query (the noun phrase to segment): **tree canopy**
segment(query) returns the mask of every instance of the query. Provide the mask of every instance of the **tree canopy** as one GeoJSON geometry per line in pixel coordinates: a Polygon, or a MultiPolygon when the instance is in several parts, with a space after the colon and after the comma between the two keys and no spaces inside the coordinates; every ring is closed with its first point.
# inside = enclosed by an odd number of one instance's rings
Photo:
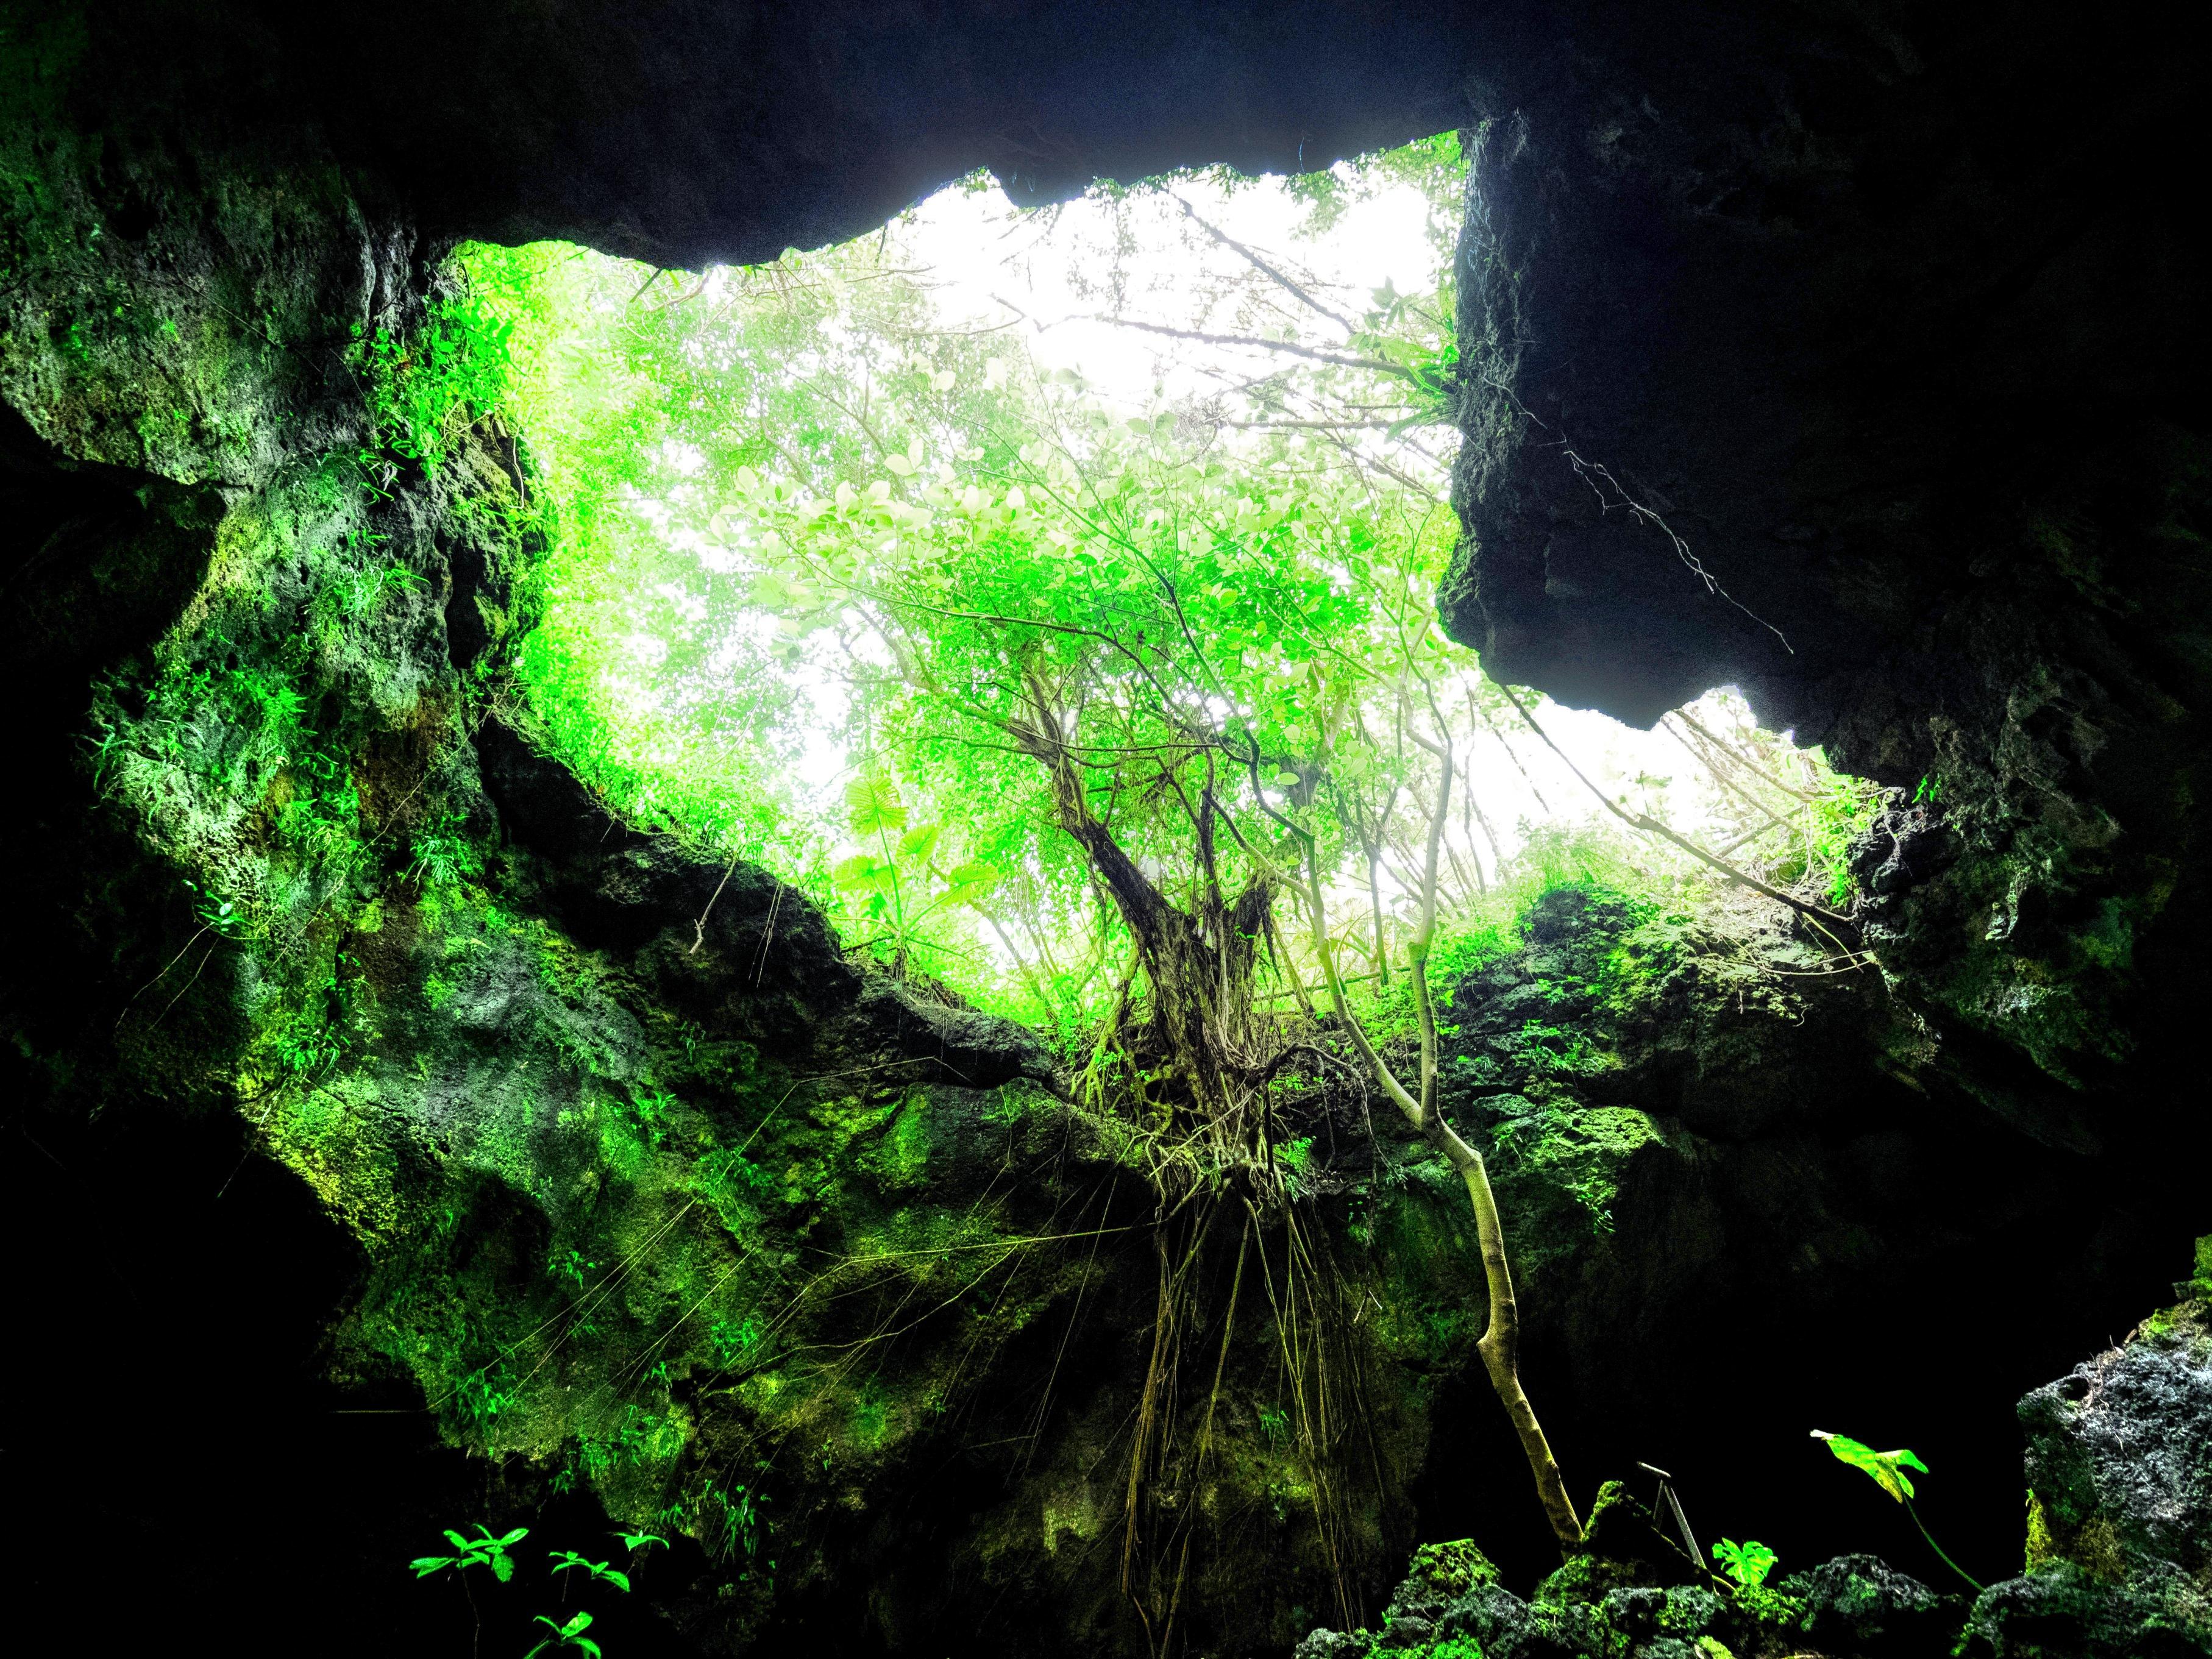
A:
{"type": "MultiPolygon", "coordinates": [[[[850,942],[899,970],[1072,1034],[1144,990],[1146,907],[1167,904],[1217,946],[1230,923],[1251,931],[1256,971],[1302,998],[1315,969],[1305,933],[1271,924],[1285,874],[1310,865],[1334,927],[1387,990],[1392,948],[1415,926],[1420,841],[1449,738],[1467,781],[1441,839],[1446,933],[1497,931],[1496,894],[1545,862],[1630,863],[1662,882],[1695,866],[1675,849],[1580,831],[1572,854],[1535,822],[1576,790],[1473,658],[1437,631],[1432,592],[1458,529],[1446,499],[1454,377],[1452,257],[1464,170],[1452,135],[1296,181],[1251,181],[1217,173],[1098,188],[1086,203],[988,221],[1025,239],[1028,289],[993,287],[979,316],[957,304],[978,279],[931,257],[946,234],[916,214],[854,243],[749,269],[668,274],[558,246],[465,251],[472,296],[507,330],[507,417],[530,441],[556,541],[544,621],[524,647],[522,674],[547,735],[623,808],[767,861],[830,908],[850,942]],[[1413,226],[1420,270],[1360,288],[1332,267],[1330,238],[1381,203],[1413,226]],[[1041,263],[1062,307],[1152,352],[1148,375],[1087,378],[1054,345],[1035,296],[1041,263]],[[1258,201],[1269,244],[1241,233],[1240,208],[1258,201]]],[[[1856,800],[1812,759],[1737,728],[1733,712],[1702,764],[1705,816],[1780,824],[1784,878],[1826,859],[1808,802],[1856,800]],[[1760,780],[1729,794],[1714,767],[1760,780]]],[[[1639,810],[1662,808],[1671,778],[1623,778],[1639,810]]]]}

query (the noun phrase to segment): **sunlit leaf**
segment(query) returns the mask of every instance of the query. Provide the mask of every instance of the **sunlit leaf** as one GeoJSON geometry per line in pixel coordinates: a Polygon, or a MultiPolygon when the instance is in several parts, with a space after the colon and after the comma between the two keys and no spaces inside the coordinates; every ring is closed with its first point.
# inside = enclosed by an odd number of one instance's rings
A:
{"type": "Polygon", "coordinates": [[[889,890],[896,872],[893,865],[868,854],[859,854],[839,862],[832,870],[832,884],[841,890],[860,892],[889,890]]]}
{"type": "Polygon", "coordinates": [[[945,901],[951,904],[975,905],[997,885],[1001,878],[1000,872],[991,864],[980,860],[969,860],[954,866],[946,875],[945,901]]]}
{"type": "Polygon", "coordinates": [[[1900,1504],[1916,1495],[1914,1486],[1904,1471],[1908,1468],[1924,1474],[1929,1472],[1915,1453],[1905,1448],[1882,1453],[1851,1437],[1813,1430],[1812,1436],[1826,1443],[1832,1454],[1839,1460],[1865,1473],[1900,1504]]]}
{"type": "Polygon", "coordinates": [[[902,830],[907,821],[907,810],[896,784],[887,778],[878,775],[854,778],[844,787],[849,830],[856,836],[871,837],[902,830]]]}

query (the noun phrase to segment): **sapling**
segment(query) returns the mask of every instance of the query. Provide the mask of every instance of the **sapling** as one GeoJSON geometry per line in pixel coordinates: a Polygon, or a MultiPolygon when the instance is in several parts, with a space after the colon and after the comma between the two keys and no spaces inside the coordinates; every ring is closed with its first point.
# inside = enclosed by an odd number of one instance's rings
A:
{"type": "Polygon", "coordinates": [[[1753,1540],[1740,1545],[1731,1540],[1724,1539],[1714,1546],[1712,1553],[1729,1578],[1743,1589],[1757,1589],[1762,1586],[1778,1559],[1774,1550],[1753,1540]]]}
{"type": "Polygon", "coordinates": [[[580,1611],[563,1623],[544,1615],[538,1615],[535,1622],[546,1626],[553,1633],[529,1650],[525,1659],[534,1659],[549,1648],[574,1648],[594,1659],[602,1659],[602,1651],[598,1644],[582,1634],[593,1622],[593,1616],[588,1612],[580,1611]]]}
{"type": "Polygon", "coordinates": [[[471,1540],[454,1530],[446,1528],[444,1534],[457,1553],[453,1555],[416,1558],[410,1563],[420,1580],[450,1567],[455,1569],[468,1598],[473,1620],[472,1654],[481,1637],[481,1620],[466,1575],[466,1569],[479,1566],[489,1567],[496,1581],[504,1584],[513,1578],[515,1563],[507,1551],[527,1534],[527,1528],[518,1528],[500,1537],[490,1534],[487,1526],[477,1524],[478,1538],[471,1540]]]}
{"type": "Polygon", "coordinates": [[[450,1567],[461,1571],[477,1566],[489,1567],[496,1581],[504,1583],[512,1579],[515,1565],[507,1550],[527,1534],[527,1528],[519,1528],[496,1538],[479,1522],[479,1537],[471,1540],[454,1530],[447,1529],[444,1534],[457,1553],[450,1556],[426,1556],[410,1562],[420,1579],[450,1567]]]}
{"type": "Polygon", "coordinates": [[[604,1561],[592,1563],[574,1551],[549,1552],[549,1559],[558,1564],[550,1570],[556,1575],[580,1569],[587,1571],[592,1580],[612,1584],[616,1589],[626,1593],[631,1589],[628,1575],[604,1561]]]}
{"type": "Polygon", "coordinates": [[[1474,1211],[1489,1305],[1487,1327],[1475,1345],[1490,1381],[1516,1431],[1545,1515],[1564,1553],[1580,1548],[1584,1535],[1562,1474],[1519,1376],[1519,1316],[1503,1224],[1482,1156],[1444,1120],[1438,1100],[1437,1020],[1427,971],[1436,932],[1439,859],[1457,763],[1449,727],[1431,694],[1427,699],[1436,729],[1433,741],[1407,721],[1407,735],[1436,759],[1439,770],[1419,890],[1419,919],[1407,945],[1408,974],[1419,1031],[1419,1066],[1416,1086],[1409,1091],[1348,1007],[1327,921],[1326,890],[1314,836],[1271,812],[1304,844],[1305,892],[1312,942],[1338,1024],[1386,1097],[1462,1178],[1474,1211]]]}
{"type": "Polygon", "coordinates": [[[1916,1489],[1904,1471],[1908,1468],[1927,1474],[1928,1467],[1909,1448],[1880,1452],[1855,1439],[1822,1431],[1812,1431],[1812,1437],[1826,1442],[1832,1454],[1839,1460],[1864,1472],[1902,1505],[1942,1561],[1978,1594],[1984,1588],[1944,1552],[1918,1516],[1912,1502],[1916,1489]]]}

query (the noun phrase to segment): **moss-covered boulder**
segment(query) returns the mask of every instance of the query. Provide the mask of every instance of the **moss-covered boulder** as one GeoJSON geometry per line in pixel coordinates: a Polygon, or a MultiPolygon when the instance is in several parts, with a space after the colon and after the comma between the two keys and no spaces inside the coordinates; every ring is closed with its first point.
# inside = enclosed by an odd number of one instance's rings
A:
{"type": "Polygon", "coordinates": [[[2123,1343],[2021,1400],[2018,1415],[2027,1441],[2028,1519],[2025,1575],[1990,1588],[1976,1603],[1966,1650],[1992,1659],[2055,1659],[2057,1655],[2146,1656],[2148,1659],[2212,1652],[2212,1238],[2197,1240],[2196,1273],[2176,1287],[2185,1299],[2142,1322],[2123,1343]]]}

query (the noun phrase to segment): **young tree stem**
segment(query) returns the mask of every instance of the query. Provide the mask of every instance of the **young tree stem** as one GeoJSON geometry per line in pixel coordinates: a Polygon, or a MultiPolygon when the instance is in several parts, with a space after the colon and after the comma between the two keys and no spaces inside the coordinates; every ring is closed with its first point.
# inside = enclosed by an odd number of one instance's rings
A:
{"type": "Polygon", "coordinates": [[[1443,770],[1431,823],[1419,926],[1409,946],[1409,976],[1413,991],[1422,1045],[1419,1099],[1401,1083],[1348,1009],[1328,929],[1318,859],[1310,839],[1307,843],[1306,886],[1316,949],[1337,1018],[1383,1091],[1462,1176],[1474,1208],[1489,1305],[1488,1327],[1476,1345],[1492,1386],[1511,1421],[1534,1480],[1541,1506],[1564,1553],[1581,1547],[1583,1533],[1558,1465],[1518,1375],[1519,1334],[1518,1310],[1501,1219],[1482,1158],[1443,1118],[1436,1108],[1437,1023],[1425,969],[1434,935],[1440,847],[1448,813],[1454,763],[1447,737],[1439,756],[1443,770]]]}

